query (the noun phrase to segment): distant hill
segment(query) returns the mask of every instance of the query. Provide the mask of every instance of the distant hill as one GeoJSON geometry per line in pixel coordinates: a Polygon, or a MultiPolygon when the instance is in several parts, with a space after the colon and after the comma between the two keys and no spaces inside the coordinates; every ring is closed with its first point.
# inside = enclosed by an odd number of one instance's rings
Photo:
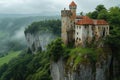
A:
{"type": "MultiPolygon", "coordinates": [[[[42,14],[0,14],[0,18],[8,18],[9,17],[9,18],[21,18],[21,17],[36,17],[36,16],[43,16],[42,14]]],[[[51,16],[53,16],[51,15],[51,16]]],[[[58,16],[56,15],[56,16],[58,16]]],[[[46,17],[44,16],[44,17],[46,17]]],[[[50,16],[50,15],[49,15],[50,16]]]]}

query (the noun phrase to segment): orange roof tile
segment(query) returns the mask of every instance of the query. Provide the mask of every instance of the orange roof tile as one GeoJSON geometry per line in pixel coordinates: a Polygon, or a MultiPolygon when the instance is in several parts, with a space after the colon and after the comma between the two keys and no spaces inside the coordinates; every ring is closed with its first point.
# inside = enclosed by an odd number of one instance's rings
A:
{"type": "Polygon", "coordinates": [[[108,23],[104,20],[96,20],[96,24],[99,25],[108,25],[108,23]]]}
{"type": "Polygon", "coordinates": [[[82,20],[80,20],[75,24],[80,25],[90,24],[94,24],[93,21],[93,20],[86,16],[82,16],[82,18],[81,16],[82,20]]]}
{"type": "Polygon", "coordinates": [[[73,1],[72,1],[69,6],[77,6],[75,2],[73,1]]]}
{"type": "Polygon", "coordinates": [[[87,16],[77,16],[76,19],[82,19],[80,20],[79,20],[75,23],[78,25],[83,25],[87,24],[87,25],[91,24],[100,25],[108,25],[108,23],[104,20],[95,20],[91,19],[87,16]]]}

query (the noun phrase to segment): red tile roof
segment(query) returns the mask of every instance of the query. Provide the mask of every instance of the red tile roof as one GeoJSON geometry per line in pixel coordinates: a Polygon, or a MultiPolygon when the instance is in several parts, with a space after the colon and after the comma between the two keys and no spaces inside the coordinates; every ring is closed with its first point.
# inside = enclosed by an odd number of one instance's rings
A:
{"type": "Polygon", "coordinates": [[[99,25],[108,25],[108,23],[104,20],[96,20],[96,24],[99,25]]]}
{"type": "Polygon", "coordinates": [[[73,1],[72,1],[69,6],[77,6],[75,2],[73,1]]]}
{"type": "Polygon", "coordinates": [[[75,23],[78,25],[90,25],[88,24],[97,25],[108,25],[108,23],[104,20],[95,20],[91,19],[87,16],[77,16],[76,19],[82,19],[80,20],[79,20],[75,23]]]}
{"type": "Polygon", "coordinates": [[[94,24],[93,20],[86,16],[82,16],[82,19],[77,22],[76,24],[79,25],[92,24],[94,24]]]}

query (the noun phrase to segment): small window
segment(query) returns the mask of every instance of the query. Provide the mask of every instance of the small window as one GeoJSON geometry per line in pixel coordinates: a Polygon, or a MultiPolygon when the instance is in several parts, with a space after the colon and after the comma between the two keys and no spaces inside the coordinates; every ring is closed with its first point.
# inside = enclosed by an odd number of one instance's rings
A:
{"type": "Polygon", "coordinates": [[[80,37],[79,40],[80,41],[81,41],[80,37]]]}
{"type": "Polygon", "coordinates": [[[95,26],[92,26],[92,30],[96,29],[95,28],[95,26]]]}
{"type": "Polygon", "coordinates": [[[75,40],[78,40],[78,36],[77,39],[75,40]]]}
{"type": "Polygon", "coordinates": [[[77,43],[78,38],[77,36],[76,41],[77,43]]]}
{"type": "Polygon", "coordinates": [[[81,29],[81,26],[79,26],[79,29],[81,29]]]}
{"type": "Polygon", "coordinates": [[[107,31],[109,29],[107,26],[107,31]]]}
{"type": "Polygon", "coordinates": [[[78,31],[77,34],[78,36],[78,31]]]}

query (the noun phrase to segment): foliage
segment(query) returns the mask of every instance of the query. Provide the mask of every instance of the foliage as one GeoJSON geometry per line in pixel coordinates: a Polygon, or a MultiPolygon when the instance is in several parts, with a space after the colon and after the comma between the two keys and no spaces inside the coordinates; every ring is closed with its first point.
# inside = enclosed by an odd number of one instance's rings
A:
{"type": "Polygon", "coordinates": [[[63,45],[64,45],[61,39],[59,38],[55,40],[49,44],[47,49],[49,54],[51,55],[49,56],[53,59],[51,60],[57,61],[59,59],[61,59],[59,58],[63,55],[64,49],[63,45]]]}
{"type": "Polygon", "coordinates": [[[39,32],[43,33],[44,31],[44,33],[47,32],[51,32],[55,35],[59,35],[60,36],[61,25],[61,21],[59,20],[43,20],[45,21],[36,22],[32,23],[27,29],[26,27],[25,33],[31,33],[31,34],[39,32]]]}
{"type": "Polygon", "coordinates": [[[85,63],[89,62],[93,63],[97,61],[97,56],[96,49],[90,48],[85,48],[77,47],[79,48],[75,48],[71,49],[69,56],[68,63],[69,65],[72,59],[73,60],[74,66],[74,67],[78,65],[80,63],[84,63],[85,61],[85,63]]]}
{"type": "Polygon", "coordinates": [[[98,5],[95,9],[95,11],[91,12],[90,11],[87,15],[92,18],[94,19],[101,18],[101,16],[104,17],[102,15],[102,12],[104,12],[105,14],[103,14],[104,15],[108,16],[106,15],[105,11],[106,13],[107,9],[103,6],[105,5],[98,5]]]}
{"type": "Polygon", "coordinates": [[[12,51],[8,53],[9,54],[5,56],[0,58],[0,66],[4,64],[9,62],[12,58],[17,57],[20,53],[22,51],[18,51],[14,52],[16,51],[12,51]]]}
{"type": "Polygon", "coordinates": [[[46,52],[43,52],[39,53],[35,55],[23,53],[23,54],[18,56],[18,57],[11,60],[8,64],[4,64],[4,65],[0,67],[0,75],[1,73],[0,77],[0,80],[51,80],[50,74],[50,70],[49,66],[50,64],[49,60],[49,56],[46,52]]]}

